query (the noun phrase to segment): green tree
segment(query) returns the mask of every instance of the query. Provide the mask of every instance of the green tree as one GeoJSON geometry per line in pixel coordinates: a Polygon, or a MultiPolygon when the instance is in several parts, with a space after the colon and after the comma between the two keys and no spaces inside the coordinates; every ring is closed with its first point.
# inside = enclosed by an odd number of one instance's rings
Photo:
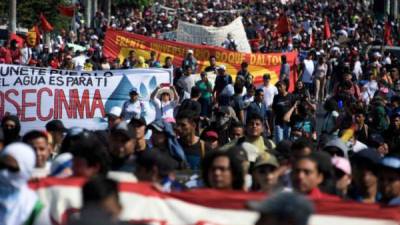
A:
{"type": "MultiPolygon", "coordinates": [[[[67,0],[17,0],[17,25],[20,27],[24,27],[30,29],[34,25],[40,23],[40,13],[43,13],[48,21],[51,23],[56,30],[61,29],[68,29],[70,25],[71,18],[65,17],[59,14],[57,9],[57,5],[62,4],[68,4],[71,2],[67,0]]],[[[8,19],[8,14],[9,0],[2,1],[0,3],[0,19],[8,19]]]]}
{"type": "Polygon", "coordinates": [[[111,3],[115,6],[134,6],[143,9],[143,8],[151,6],[152,3],[153,5],[154,0],[115,0],[111,3]]]}

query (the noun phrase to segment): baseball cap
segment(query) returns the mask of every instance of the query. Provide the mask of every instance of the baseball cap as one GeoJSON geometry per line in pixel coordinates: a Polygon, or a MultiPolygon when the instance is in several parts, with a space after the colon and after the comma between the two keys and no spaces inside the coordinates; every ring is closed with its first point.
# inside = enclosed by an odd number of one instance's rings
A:
{"type": "Polygon", "coordinates": [[[218,68],[218,70],[224,70],[225,71],[226,70],[226,66],[222,64],[222,66],[221,64],[218,68]]]}
{"type": "Polygon", "coordinates": [[[115,107],[112,107],[110,111],[106,114],[106,116],[119,117],[120,117],[122,112],[122,108],[117,106],[113,106],[115,107]]]}
{"type": "Polygon", "coordinates": [[[387,156],[382,159],[380,163],[381,166],[386,167],[391,169],[400,171],[400,158],[395,156],[387,156]]]}
{"type": "Polygon", "coordinates": [[[115,137],[120,137],[124,138],[123,140],[127,141],[134,137],[132,130],[126,127],[118,127],[118,126],[116,127],[111,129],[110,134],[115,137]]]}
{"type": "Polygon", "coordinates": [[[186,52],[189,54],[193,54],[193,51],[194,50],[190,49],[186,52]]]}
{"type": "Polygon", "coordinates": [[[149,123],[148,128],[153,129],[159,132],[163,132],[165,129],[165,125],[163,121],[161,120],[157,120],[153,121],[150,125],[149,123]]]}
{"type": "Polygon", "coordinates": [[[130,89],[129,93],[130,95],[134,94],[138,94],[138,92],[137,88],[134,87],[130,89]]]}
{"type": "Polygon", "coordinates": [[[345,159],[347,158],[341,157],[336,156],[332,158],[332,163],[334,167],[340,170],[346,174],[349,175],[351,175],[351,166],[349,160],[345,159]]]}
{"type": "Polygon", "coordinates": [[[63,121],[57,120],[53,120],[49,122],[45,125],[47,131],[53,131],[66,132],[67,130],[62,122],[63,121]]]}
{"type": "Polygon", "coordinates": [[[209,139],[213,138],[218,139],[218,135],[217,132],[213,131],[209,130],[211,131],[207,131],[204,136],[205,136],[205,138],[209,139]]]}
{"type": "Polygon", "coordinates": [[[379,164],[381,160],[381,156],[379,154],[376,149],[372,148],[367,148],[356,153],[352,156],[351,160],[357,162],[368,161],[373,164],[379,164]]]}
{"type": "Polygon", "coordinates": [[[279,164],[275,156],[267,152],[263,152],[256,158],[254,166],[254,169],[261,166],[268,165],[274,166],[276,168],[280,167],[279,166],[279,164]]]}
{"type": "Polygon", "coordinates": [[[129,125],[133,126],[135,125],[144,126],[142,125],[146,126],[147,123],[146,122],[145,118],[141,117],[140,118],[134,117],[130,120],[129,125]]]}
{"type": "Polygon", "coordinates": [[[288,217],[299,223],[297,224],[308,224],[309,216],[314,212],[314,208],[312,202],[302,195],[292,192],[280,192],[268,197],[265,201],[251,201],[247,204],[250,209],[260,212],[261,214],[274,215],[282,217],[288,217]]]}

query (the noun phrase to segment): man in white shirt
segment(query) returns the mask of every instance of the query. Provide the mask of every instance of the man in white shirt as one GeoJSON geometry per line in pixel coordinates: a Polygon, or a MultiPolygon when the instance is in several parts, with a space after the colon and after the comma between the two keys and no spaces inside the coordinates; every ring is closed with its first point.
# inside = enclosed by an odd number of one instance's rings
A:
{"type": "Polygon", "coordinates": [[[269,110],[271,107],[273,102],[274,96],[278,94],[278,90],[277,89],[274,85],[270,84],[270,80],[271,80],[270,74],[264,74],[263,79],[264,85],[263,83],[262,89],[264,93],[264,101],[266,105],[268,108],[269,110]]]}
{"type": "Polygon", "coordinates": [[[359,56],[356,56],[356,58],[354,64],[353,73],[355,76],[358,81],[361,77],[363,73],[360,60],[359,61],[359,56]]]}
{"type": "Polygon", "coordinates": [[[302,67],[302,74],[301,72],[302,81],[307,89],[308,89],[309,93],[314,93],[312,89],[313,89],[313,76],[315,68],[315,64],[313,60],[313,56],[312,53],[309,53],[306,59],[303,60],[302,67]]]}
{"type": "Polygon", "coordinates": [[[263,84],[262,88],[264,95],[264,101],[267,108],[267,110],[266,114],[268,119],[268,123],[270,124],[274,124],[273,123],[272,117],[273,119],[272,112],[272,105],[275,95],[279,94],[278,93],[278,91],[275,85],[272,85],[270,82],[271,79],[270,74],[264,74],[263,77],[263,84]]]}
{"type": "Polygon", "coordinates": [[[228,33],[227,37],[222,44],[222,48],[223,47],[226,49],[233,51],[237,51],[238,47],[238,45],[233,37],[232,33],[228,33]]]}
{"type": "Polygon", "coordinates": [[[30,47],[28,47],[26,42],[24,42],[23,47],[20,51],[21,52],[21,56],[20,59],[21,65],[28,65],[32,57],[32,51],[30,47]]]}
{"type": "Polygon", "coordinates": [[[82,51],[77,51],[76,50],[77,56],[72,59],[72,61],[74,64],[76,70],[82,70],[84,66],[85,62],[87,58],[83,51],[81,52],[82,51]]]}

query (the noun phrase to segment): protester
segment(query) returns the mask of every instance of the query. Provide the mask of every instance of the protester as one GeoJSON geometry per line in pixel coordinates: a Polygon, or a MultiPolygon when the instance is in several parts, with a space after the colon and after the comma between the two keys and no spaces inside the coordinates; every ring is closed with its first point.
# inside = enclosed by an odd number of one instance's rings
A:
{"type": "Polygon", "coordinates": [[[198,118],[196,116],[195,112],[191,111],[181,111],[176,117],[176,132],[179,137],[178,141],[184,150],[187,160],[191,169],[196,171],[200,169],[201,162],[205,155],[207,151],[206,145],[196,134],[197,122],[198,118]]]}
{"type": "Polygon", "coordinates": [[[382,195],[378,188],[378,177],[379,163],[381,159],[380,155],[377,153],[376,149],[369,148],[362,150],[354,155],[351,159],[353,167],[353,175],[354,187],[350,190],[349,194],[351,198],[357,201],[365,203],[375,203],[381,201],[382,195]]]}
{"type": "Polygon", "coordinates": [[[174,108],[177,107],[177,106],[179,102],[179,98],[178,94],[173,86],[169,86],[167,87],[162,87],[164,88],[158,87],[156,88],[151,95],[151,99],[156,108],[156,119],[174,120],[174,108]]]}
{"type": "Polygon", "coordinates": [[[120,107],[116,106],[115,106],[110,109],[110,111],[106,114],[108,125],[108,129],[111,129],[117,126],[122,123],[126,123],[125,122],[121,114],[122,114],[122,110],[120,107]]]}
{"type": "Polygon", "coordinates": [[[136,161],[137,167],[135,171],[135,175],[136,175],[139,181],[153,182],[155,184],[161,186],[162,190],[167,192],[176,191],[180,191],[184,189],[184,186],[179,183],[175,180],[176,177],[175,172],[177,164],[175,164],[170,160],[164,154],[160,154],[155,151],[147,151],[139,156],[136,161]]]}
{"type": "Polygon", "coordinates": [[[257,157],[254,164],[252,171],[253,181],[252,187],[252,191],[261,191],[267,193],[271,193],[279,187],[278,181],[279,175],[277,169],[279,168],[279,164],[275,156],[269,153],[265,152],[257,157]]]}
{"type": "Polygon", "coordinates": [[[46,131],[51,135],[53,141],[52,146],[53,151],[52,154],[54,155],[59,153],[64,136],[64,134],[67,130],[61,120],[53,120],[49,122],[48,122],[45,127],[46,127],[46,131]]]}
{"type": "Polygon", "coordinates": [[[295,163],[293,169],[292,177],[293,181],[293,186],[295,190],[316,199],[333,198],[332,196],[328,195],[321,190],[323,189],[329,189],[326,185],[330,185],[328,182],[331,177],[328,177],[329,170],[333,170],[330,158],[323,160],[324,156],[317,153],[311,153],[310,155],[299,158],[295,163]],[[324,163],[328,163],[328,165],[324,165],[324,163]]]}
{"type": "Polygon", "coordinates": [[[348,198],[348,193],[352,180],[351,171],[351,167],[350,162],[346,158],[340,157],[334,156],[336,157],[332,157],[332,163],[335,168],[336,187],[337,195],[343,198],[348,198]]]}
{"type": "Polygon", "coordinates": [[[151,148],[151,146],[147,139],[146,141],[147,123],[145,119],[146,118],[140,117],[142,118],[132,118],[128,125],[128,131],[131,132],[131,137],[134,141],[134,145],[133,143],[135,155],[139,155],[146,151],[149,151],[151,148]]]}
{"type": "Polygon", "coordinates": [[[20,140],[21,138],[19,132],[20,134],[21,127],[20,122],[18,117],[13,115],[7,115],[9,116],[5,116],[2,118],[1,125],[4,135],[5,143],[4,141],[5,146],[13,142],[16,142],[20,140]]]}
{"type": "Polygon", "coordinates": [[[175,132],[174,132],[172,124],[165,121],[160,120],[156,120],[149,124],[147,129],[150,129],[152,133],[150,140],[152,145],[152,151],[156,151],[161,154],[173,161],[172,163],[176,164],[175,168],[181,169],[186,168],[187,164],[186,156],[183,149],[179,143],[176,136],[175,132]]]}
{"type": "Polygon", "coordinates": [[[243,168],[239,160],[234,156],[232,152],[228,151],[211,151],[207,153],[202,163],[202,175],[204,179],[205,186],[216,189],[225,190],[244,190],[244,173],[243,168]]]}
{"type": "Polygon", "coordinates": [[[75,128],[75,130],[70,130],[70,134],[64,139],[62,149],[66,149],[66,152],[71,152],[74,157],[73,160],[73,175],[77,177],[92,177],[97,175],[101,176],[105,176],[109,170],[110,162],[110,157],[106,146],[101,142],[96,134],[92,132],[82,129],[75,128]]]}
{"type": "Polygon", "coordinates": [[[86,182],[82,188],[82,198],[83,206],[80,213],[79,218],[69,218],[68,223],[70,225],[81,225],[96,222],[96,224],[100,224],[117,225],[117,224],[122,208],[118,191],[118,184],[116,181],[106,178],[101,177],[93,178],[86,182]]]}
{"type": "Polygon", "coordinates": [[[47,134],[45,132],[36,130],[32,130],[24,135],[22,139],[23,142],[29,145],[34,149],[36,156],[36,160],[35,169],[33,172],[32,177],[37,178],[45,177],[49,175],[50,171],[51,164],[50,160],[52,151],[51,152],[51,147],[48,138],[49,138],[47,134]]]}
{"type": "Polygon", "coordinates": [[[276,86],[278,90],[278,95],[276,95],[273,101],[272,108],[274,110],[275,118],[275,142],[278,143],[284,139],[289,139],[290,135],[290,127],[289,125],[284,119],[285,114],[290,110],[294,103],[294,98],[291,94],[287,92],[287,84],[284,82],[277,82],[276,86]]]}
{"type": "Polygon", "coordinates": [[[212,102],[212,85],[210,81],[208,80],[207,73],[203,71],[200,75],[202,79],[196,82],[196,86],[200,89],[201,93],[201,96],[198,101],[201,105],[201,111],[200,116],[203,117],[208,118],[211,116],[212,102]]]}
{"type": "MultiPolygon", "coordinates": [[[[51,115],[51,120],[45,127],[51,136],[42,133],[44,126],[24,126],[31,118],[27,116],[34,108],[29,90],[23,92],[21,105],[16,99],[19,95],[12,91],[0,94],[4,107],[1,116],[0,151],[5,152],[22,139],[34,147],[36,154],[36,167],[32,173],[42,169],[40,176],[30,174],[22,183],[33,177],[103,177],[115,172],[124,172],[132,176],[136,174],[140,180],[158,183],[164,191],[179,191],[185,189],[177,180],[182,180],[189,188],[202,186],[222,190],[250,190],[272,194],[271,202],[258,209],[262,214],[257,224],[277,224],[293,218],[292,224],[305,224],[312,210],[306,205],[301,216],[303,199],[296,201],[297,196],[282,197],[287,208],[273,201],[273,191],[292,189],[317,200],[332,199],[331,193],[345,200],[352,199],[362,203],[379,203],[387,205],[398,205],[398,156],[400,144],[400,100],[399,59],[389,44],[399,45],[399,21],[390,18],[379,19],[374,5],[368,5],[368,1],[340,1],[329,3],[313,0],[305,1],[261,1],[249,2],[224,0],[212,2],[198,1],[180,2],[174,1],[157,1],[148,7],[112,5],[110,20],[100,11],[94,16],[92,24],[84,24],[82,14],[87,8],[79,2],[74,12],[77,28],[74,32],[55,29],[46,41],[41,39],[37,46],[21,45],[15,40],[7,40],[0,49],[0,63],[70,70],[71,74],[81,70],[91,74],[138,68],[142,71],[152,68],[161,68],[160,61],[166,62],[162,67],[171,71],[171,83],[150,82],[148,86],[137,86],[129,76],[132,86],[122,88],[129,97],[120,99],[122,104],[109,108],[109,99],[102,99],[100,110],[95,109],[94,118],[101,113],[102,118],[82,119],[82,125],[100,121],[105,129],[96,132],[76,127],[66,130],[72,124],[64,118],[70,117],[70,108],[79,108],[86,103],[84,97],[75,103],[60,96],[53,112],[37,108],[38,113],[51,115]],[[116,58],[107,54],[106,31],[112,29],[168,40],[171,33],[181,32],[176,28],[181,21],[221,29],[239,16],[243,17],[244,29],[253,53],[277,53],[272,55],[252,54],[249,60],[237,47],[247,40],[240,40],[230,32],[222,44],[223,52],[217,49],[214,56],[201,49],[180,48],[179,41],[174,48],[154,45],[148,56],[136,42],[120,39],[123,49],[116,58]],[[269,66],[280,66],[279,74],[271,72],[269,66]],[[88,50],[76,51],[70,44],[82,46],[88,50]],[[199,57],[209,59],[209,65],[200,64],[199,57]],[[56,113],[61,106],[69,110],[56,113]],[[291,51],[298,52],[297,57],[292,57],[291,51]],[[148,93],[153,104],[148,104],[148,93]],[[262,69],[256,64],[265,63],[262,69]],[[198,73],[201,79],[196,82],[198,73]]],[[[120,213],[117,186],[101,178],[92,187],[95,192],[105,192],[94,202],[101,206],[111,204],[111,208],[95,210],[100,215],[106,215],[114,221],[103,220],[113,224],[120,213]]],[[[0,201],[0,213],[7,215],[1,224],[23,224],[37,198],[21,201],[19,194],[16,201],[0,201]]],[[[17,158],[30,156],[23,154],[0,162],[10,174],[21,164],[17,158]]],[[[7,189],[4,193],[15,191],[8,178],[1,181],[7,189]]],[[[88,212],[85,203],[83,216],[96,217],[88,212]]],[[[82,113],[92,116],[93,108],[82,113]]],[[[107,86],[115,79],[109,76],[107,86]]]]}
{"type": "Polygon", "coordinates": [[[255,225],[275,225],[282,224],[301,225],[305,225],[309,224],[310,217],[314,212],[314,208],[311,202],[306,198],[298,194],[286,192],[281,192],[274,195],[267,199],[262,202],[250,202],[249,205],[251,209],[257,211],[261,214],[255,225]]]}
{"type": "Polygon", "coordinates": [[[0,212],[1,224],[9,225],[14,224],[24,224],[36,220],[43,209],[43,205],[34,191],[29,188],[27,184],[32,175],[35,165],[36,158],[33,149],[25,144],[17,142],[10,144],[1,152],[0,159],[0,168],[1,173],[0,178],[1,200],[0,202],[1,208],[0,212]],[[35,212],[32,219],[33,210],[35,212]]]}
{"type": "Polygon", "coordinates": [[[400,188],[399,184],[400,180],[399,167],[399,157],[395,156],[389,156],[382,159],[380,163],[381,167],[379,172],[380,176],[379,179],[380,185],[380,189],[382,193],[382,200],[389,205],[395,206],[396,205],[400,205],[399,198],[400,200],[400,188]]]}
{"type": "Polygon", "coordinates": [[[125,120],[129,120],[133,118],[139,118],[146,115],[146,109],[144,103],[140,100],[139,99],[139,94],[137,88],[133,88],[129,91],[129,95],[130,99],[124,102],[122,109],[121,115],[125,120]]]}

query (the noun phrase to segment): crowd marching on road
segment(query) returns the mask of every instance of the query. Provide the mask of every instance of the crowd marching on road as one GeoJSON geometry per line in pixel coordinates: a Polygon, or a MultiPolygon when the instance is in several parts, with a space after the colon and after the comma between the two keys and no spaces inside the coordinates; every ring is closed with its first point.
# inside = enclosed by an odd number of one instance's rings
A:
{"type": "MultiPolygon", "coordinates": [[[[156,120],[146,122],[146,111],[137,86],[125,94],[130,97],[120,106],[114,106],[106,114],[108,129],[92,131],[81,127],[66,128],[61,120],[55,120],[22,134],[18,115],[5,114],[1,120],[0,141],[0,224],[10,225],[33,224],[36,213],[45,207],[27,185],[29,181],[50,177],[64,178],[73,177],[90,178],[83,188],[84,209],[99,205],[116,219],[120,210],[116,181],[105,178],[110,173],[128,174],[131,180],[151,182],[160,190],[166,192],[184,191],[196,188],[206,188],[272,194],[279,193],[262,204],[252,206],[263,214],[257,224],[279,224],[270,216],[286,213],[298,224],[307,224],[308,216],[314,211],[311,204],[304,196],[320,199],[346,199],[368,204],[374,203],[396,206],[400,205],[400,60],[394,52],[384,46],[399,44],[400,23],[390,18],[378,20],[367,1],[320,1],[316,0],[268,1],[199,1],[157,1],[151,8],[116,8],[108,20],[101,11],[96,13],[89,27],[81,21],[82,14],[76,13],[76,31],[60,30],[50,41],[31,48],[27,43],[20,47],[16,40],[7,41],[0,48],[0,64],[10,64],[83,71],[147,68],[173,69],[173,83],[160,85],[151,93],[150,100],[156,111],[156,120]],[[290,67],[283,55],[277,83],[272,83],[272,74],[264,73],[261,85],[256,85],[247,61],[243,61],[238,74],[228,74],[226,65],[216,63],[216,56],[210,56],[208,68],[201,72],[192,50],[188,51],[180,66],[173,65],[170,57],[161,63],[153,51],[148,59],[137,55],[133,48],[125,59],[105,57],[102,49],[106,30],[111,28],[162,39],[162,33],[175,30],[179,20],[202,25],[220,27],[228,24],[239,16],[243,16],[243,24],[253,53],[298,51],[297,68],[290,67]],[[282,212],[273,205],[286,203],[296,205],[302,212],[282,212]],[[294,91],[288,90],[295,69],[297,74],[294,91]],[[84,46],[86,50],[74,50],[69,44],[84,46]],[[215,82],[207,78],[211,72],[216,74],[215,82]],[[195,73],[200,75],[200,80],[193,79],[195,73]],[[383,47],[373,51],[371,46],[383,47]]],[[[221,47],[237,52],[237,40],[229,33],[221,47]]],[[[81,224],[72,217],[71,224],[81,224]]],[[[90,209],[81,213],[91,215],[90,209]]]]}

